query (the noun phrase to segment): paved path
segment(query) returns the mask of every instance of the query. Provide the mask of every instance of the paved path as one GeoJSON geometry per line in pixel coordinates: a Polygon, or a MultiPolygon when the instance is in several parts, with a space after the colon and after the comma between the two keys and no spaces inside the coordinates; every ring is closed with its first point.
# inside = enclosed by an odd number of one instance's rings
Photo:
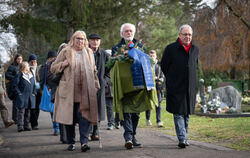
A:
{"type": "MultiPolygon", "coordinates": [[[[0,145],[0,158],[31,158],[35,157],[42,158],[64,158],[69,157],[80,158],[103,158],[107,157],[112,158],[214,158],[212,157],[221,158],[246,158],[250,157],[250,152],[245,152],[237,151],[219,146],[194,141],[190,141],[191,145],[185,149],[179,149],[177,146],[177,142],[175,137],[163,134],[156,130],[139,128],[137,134],[137,139],[143,144],[143,148],[135,148],[132,150],[126,150],[124,147],[124,141],[122,136],[123,132],[123,129],[109,131],[105,129],[107,128],[105,121],[102,123],[100,131],[102,138],[103,149],[99,148],[99,144],[98,141],[90,141],[89,143],[91,150],[83,154],[80,150],[80,145],[79,141],[76,144],[76,151],[66,151],[67,145],[59,143],[59,136],[53,136],[53,130],[49,113],[46,113],[41,111],[39,119],[39,130],[18,133],[15,125],[7,129],[3,128],[2,120],[0,124],[0,135],[4,141],[2,145],[0,145]]],[[[79,136],[78,131],[77,132],[77,140],[79,140],[79,136]]],[[[10,102],[8,101],[8,106],[10,106],[10,102]]]]}

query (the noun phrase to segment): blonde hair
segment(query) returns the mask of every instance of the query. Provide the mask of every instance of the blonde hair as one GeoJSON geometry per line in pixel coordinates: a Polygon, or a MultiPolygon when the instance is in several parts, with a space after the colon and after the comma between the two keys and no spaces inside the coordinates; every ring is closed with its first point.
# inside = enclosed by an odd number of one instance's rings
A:
{"type": "Polygon", "coordinates": [[[20,63],[19,67],[19,71],[22,72],[24,72],[24,70],[26,66],[29,67],[29,66],[28,62],[24,61],[21,63],[20,63]]]}
{"type": "Polygon", "coordinates": [[[86,34],[84,31],[79,30],[75,32],[72,36],[68,44],[70,47],[73,47],[74,43],[74,40],[77,35],[82,35],[84,39],[84,47],[87,48],[88,48],[88,42],[86,34]]]}

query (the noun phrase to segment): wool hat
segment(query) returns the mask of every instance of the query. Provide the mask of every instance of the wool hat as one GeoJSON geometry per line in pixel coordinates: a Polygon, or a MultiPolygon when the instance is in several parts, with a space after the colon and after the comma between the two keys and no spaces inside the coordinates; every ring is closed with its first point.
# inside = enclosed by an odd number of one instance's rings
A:
{"type": "Polygon", "coordinates": [[[50,50],[47,55],[47,59],[53,57],[57,57],[57,52],[53,50],[50,50]]]}
{"type": "Polygon", "coordinates": [[[37,60],[37,56],[35,54],[31,54],[28,59],[28,63],[29,62],[32,60],[37,60]]]}
{"type": "Polygon", "coordinates": [[[97,34],[94,33],[89,35],[89,39],[101,39],[101,37],[97,34]]]}

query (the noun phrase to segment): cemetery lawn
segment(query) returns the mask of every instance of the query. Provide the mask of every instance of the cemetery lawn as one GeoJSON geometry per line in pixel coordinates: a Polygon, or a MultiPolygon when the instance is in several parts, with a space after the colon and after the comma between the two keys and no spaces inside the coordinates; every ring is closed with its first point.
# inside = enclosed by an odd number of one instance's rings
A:
{"type": "MultiPolygon", "coordinates": [[[[250,117],[232,118],[211,118],[203,116],[190,115],[189,130],[188,135],[188,139],[203,142],[205,142],[218,145],[243,151],[250,151],[250,117]]],[[[157,127],[155,116],[155,110],[152,110],[150,119],[153,125],[150,127],[146,126],[145,112],[141,113],[140,116],[139,127],[147,128],[151,128],[159,130],[164,133],[171,135],[176,136],[173,118],[173,115],[167,112],[165,106],[165,100],[162,103],[162,110],[161,114],[162,122],[164,123],[164,127],[160,128],[157,127]]]]}

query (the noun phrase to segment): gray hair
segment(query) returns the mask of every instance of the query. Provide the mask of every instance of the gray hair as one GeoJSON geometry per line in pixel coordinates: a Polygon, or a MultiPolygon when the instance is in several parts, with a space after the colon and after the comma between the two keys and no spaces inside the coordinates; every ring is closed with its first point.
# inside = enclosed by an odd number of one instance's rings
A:
{"type": "Polygon", "coordinates": [[[57,53],[58,54],[59,54],[61,50],[67,46],[67,44],[66,43],[62,43],[59,47],[57,53]]]}
{"type": "Polygon", "coordinates": [[[190,25],[186,24],[182,25],[179,29],[179,34],[181,34],[181,31],[185,28],[189,28],[193,34],[193,32],[192,27],[190,25]]]}
{"type": "Polygon", "coordinates": [[[126,26],[130,26],[131,30],[132,29],[134,35],[136,31],[135,25],[130,23],[125,23],[121,26],[120,31],[120,36],[123,38],[122,34],[123,32],[124,27],[126,26]]]}

